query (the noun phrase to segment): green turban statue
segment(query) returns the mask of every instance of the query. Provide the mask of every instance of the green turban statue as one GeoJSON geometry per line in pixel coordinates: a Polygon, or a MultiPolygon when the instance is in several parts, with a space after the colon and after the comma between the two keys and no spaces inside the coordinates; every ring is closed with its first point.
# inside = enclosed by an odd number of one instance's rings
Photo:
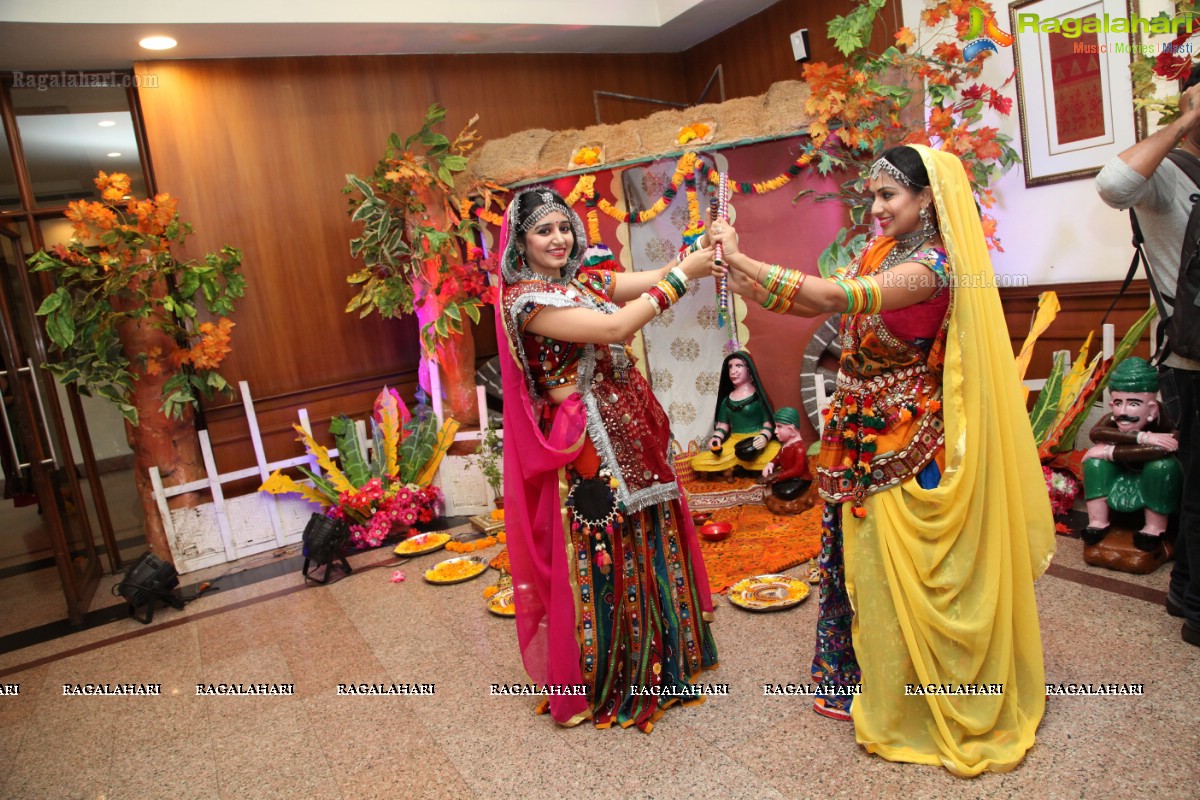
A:
{"type": "Polygon", "coordinates": [[[799,427],[800,419],[798,411],[793,407],[783,407],[775,410],[775,418],[776,424],[788,424],[799,427]]]}
{"type": "Polygon", "coordinates": [[[1149,364],[1146,360],[1139,357],[1129,357],[1124,360],[1113,370],[1110,380],[1109,388],[1113,391],[1143,393],[1155,393],[1159,390],[1157,370],[1149,364]]]}

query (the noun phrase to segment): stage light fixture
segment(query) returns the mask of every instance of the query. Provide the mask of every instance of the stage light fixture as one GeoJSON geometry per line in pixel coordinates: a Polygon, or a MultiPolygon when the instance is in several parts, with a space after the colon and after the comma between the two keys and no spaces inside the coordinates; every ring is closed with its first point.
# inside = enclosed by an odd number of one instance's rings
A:
{"type": "Polygon", "coordinates": [[[172,564],[161,559],[148,550],[127,570],[121,581],[114,588],[114,592],[125,598],[129,605],[129,614],[143,624],[149,624],[152,620],[156,605],[161,601],[177,609],[182,609],[185,602],[178,592],[178,573],[172,564]],[[137,615],[137,608],[145,607],[145,618],[137,615]]]}
{"type": "Polygon", "coordinates": [[[314,513],[307,524],[302,537],[304,559],[302,571],[304,578],[322,584],[328,582],[330,570],[336,561],[348,575],[353,571],[343,553],[343,549],[349,537],[349,524],[344,520],[334,519],[318,513],[314,513]],[[314,574],[321,566],[325,567],[324,576],[318,580],[314,574]],[[309,576],[311,562],[314,577],[309,576]]]}

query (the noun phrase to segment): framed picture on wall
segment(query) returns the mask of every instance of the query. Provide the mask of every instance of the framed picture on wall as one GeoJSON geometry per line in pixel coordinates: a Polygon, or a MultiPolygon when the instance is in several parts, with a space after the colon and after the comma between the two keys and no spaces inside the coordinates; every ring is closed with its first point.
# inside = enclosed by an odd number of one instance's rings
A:
{"type": "Polygon", "coordinates": [[[1109,160],[1145,135],[1145,114],[1134,109],[1129,69],[1133,52],[1142,45],[1139,31],[1129,32],[1129,22],[1139,14],[1136,0],[1019,0],[1010,6],[1023,158],[1027,187],[1091,177],[1109,160]]]}

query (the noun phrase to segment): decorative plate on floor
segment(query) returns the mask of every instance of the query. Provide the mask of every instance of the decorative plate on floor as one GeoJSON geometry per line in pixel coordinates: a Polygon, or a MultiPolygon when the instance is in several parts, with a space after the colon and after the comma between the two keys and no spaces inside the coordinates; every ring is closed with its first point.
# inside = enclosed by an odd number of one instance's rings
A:
{"type": "Polygon", "coordinates": [[[424,579],[428,582],[436,584],[452,584],[466,581],[477,577],[488,569],[488,559],[478,556],[463,556],[445,560],[439,563],[424,573],[424,579]]]}
{"type": "Polygon", "coordinates": [[[414,556],[436,551],[443,548],[453,537],[447,533],[422,533],[404,540],[394,548],[394,554],[404,556],[414,556]]]}
{"type": "Polygon", "coordinates": [[[793,607],[806,599],[810,591],[809,585],[799,579],[779,574],[766,574],[743,579],[729,588],[727,596],[731,603],[749,611],[777,611],[793,607]]]}
{"type": "Polygon", "coordinates": [[[511,618],[515,616],[514,591],[511,587],[501,590],[489,598],[486,605],[488,611],[499,616],[511,618]]]}

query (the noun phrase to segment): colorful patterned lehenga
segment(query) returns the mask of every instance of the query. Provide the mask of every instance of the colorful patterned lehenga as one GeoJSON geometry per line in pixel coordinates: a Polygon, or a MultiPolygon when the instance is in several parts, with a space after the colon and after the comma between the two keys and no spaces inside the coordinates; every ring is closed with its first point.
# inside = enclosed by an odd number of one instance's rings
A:
{"type": "Polygon", "coordinates": [[[505,402],[505,471],[506,527],[514,582],[519,642],[526,671],[539,685],[587,687],[584,695],[549,696],[548,709],[555,721],[568,726],[591,718],[597,727],[636,726],[648,732],[667,706],[703,701],[691,683],[702,670],[716,667],[717,656],[709,628],[712,601],[696,535],[668,455],[669,421],[623,345],[607,346],[558,341],[526,332],[525,325],[546,307],[582,307],[611,312],[612,272],[569,270],[560,282],[517,273],[511,261],[497,323],[509,350],[501,355],[505,402]],[[579,390],[560,403],[549,402],[546,390],[573,383],[579,390]]]}

